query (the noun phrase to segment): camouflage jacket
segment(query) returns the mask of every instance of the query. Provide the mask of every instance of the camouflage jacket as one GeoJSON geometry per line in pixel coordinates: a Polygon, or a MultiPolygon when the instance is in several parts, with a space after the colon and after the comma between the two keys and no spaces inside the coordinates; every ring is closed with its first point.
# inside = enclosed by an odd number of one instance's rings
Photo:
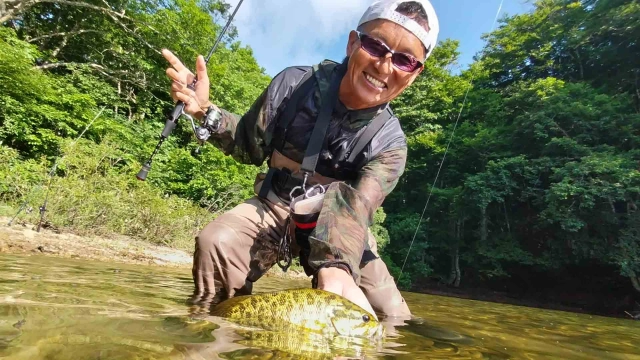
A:
{"type": "MultiPolygon", "coordinates": [[[[331,121],[316,170],[321,175],[339,180],[329,186],[316,228],[310,238],[312,247],[309,262],[315,269],[329,262],[342,262],[349,266],[357,282],[363,253],[368,249],[367,240],[368,228],[372,223],[374,214],[385,198],[394,188],[405,167],[407,149],[405,136],[396,117],[392,116],[374,137],[363,153],[355,159],[358,164],[357,175],[352,179],[341,179],[333,170],[335,166],[332,162],[344,149],[354,145],[354,140],[380,111],[384,111],[388,104],[363,110],[349,110],[339,101],[333,112],[331,121]]],[[[321,103],[321,92],[327,90],[338,63],[326,61],[312,67],[290,67],[278,73],[243,117],[222,110],[222,123],[219,131],[209,139],[226,154],[243,163],[250,163],[260,166],[274,150],[301,164],[321,103]],[[305,72],[314,70],[316,85],[295,117],[288,125],[283,149],[273,149],[274,131],[284,106],[305,72]]]]}

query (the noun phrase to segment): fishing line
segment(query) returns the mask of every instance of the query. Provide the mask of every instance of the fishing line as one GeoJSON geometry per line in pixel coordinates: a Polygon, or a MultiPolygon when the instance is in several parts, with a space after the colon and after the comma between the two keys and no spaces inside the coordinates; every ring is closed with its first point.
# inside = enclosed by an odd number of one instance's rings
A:
{"type": "MultiPolygon", "coordinates": [[[[475,79],[475,73],[472,72],[469,86],[466,92],[458,115],[456,120],[450,137],[447,144],[443,157],[441,161],[435,178],[432,185],[425,205],[422,212],[407,253],[403,262],[400,273],[395,283],[398,284],[402,275],[408,258],[426,211],[435,186],[443,165],[458,124],[463,110],[466,103],[469,92],[475,79]]],[[[495,25],[502,8],[504,0],[501,0],[492,25],[490,33],[494,31],[495,25]]]]}
{"type": "MultiPolygon", "coordinates": [[[[45,196],[45,200],[43,204],[40,208],[41,216],[40,221],[38,225],[38,232],[39,232],[43,217],[44,211],[46,211],[46,206],[49,194],[49,190],[51,182],[52,177],[56,170],[59,163],[64,156],[57,158],[48,174],[47,185],[47,191],[45,196]]],[[[77,138],[72,142],[70,146],[74,146],[75,144],[84,134],[101,114],[104,111],[105,107],[103,106],[96,116],[93,119],[83,130],[77,138]]],[[[11,226],[12,223],[22,211],[28,203],[30,195],[34,190],[30,191],[25,200],[21,205],[18,211],[14,216],[6,225],[11,226]]]]}

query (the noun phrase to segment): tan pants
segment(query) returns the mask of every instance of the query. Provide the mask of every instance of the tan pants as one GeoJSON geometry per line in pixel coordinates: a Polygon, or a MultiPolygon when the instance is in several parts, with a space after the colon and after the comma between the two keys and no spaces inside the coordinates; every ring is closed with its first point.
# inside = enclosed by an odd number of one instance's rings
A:
{"type": "MultiPolygon", "coordinates": [[[[287,206],[271,197],[271,192],[268,200],[253,197],[220,216],[206,226],[197,237],[194,258],[193,275],[196,288],[195,298],[207,298],[212,300],[216,297],[226,298],[239,294],[250,294],[252,290],[252,283],[257,280],[276,263],[279,240],[283,234],[288,210],[287,206]]],[[[384,262],[379,258],[368,263],[362,268],[360,286],[375,311],[385,316],[409,317],[410,312],[384,262]]],[[[374,239],[371,248],[376,254],[376,245],[374,239]]],[[[295,255],[295,244],[291,244],[295,255]]]]}

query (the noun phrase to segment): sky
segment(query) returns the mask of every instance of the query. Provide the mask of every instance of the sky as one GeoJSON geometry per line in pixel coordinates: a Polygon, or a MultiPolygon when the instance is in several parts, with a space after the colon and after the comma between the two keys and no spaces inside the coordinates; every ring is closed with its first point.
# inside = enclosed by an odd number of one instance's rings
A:
{"type": "MultiPolygon", "coordinates": [[[[244,0],[234,19],[234,24],[238,30],[238,40],[243,44],[251,47],[259,65],[265,68],[267,74],[274,76],[286,67],[296,65],[311,65],[326,59],[341,61],[345,55],[348,32],[356,28],[358,20],[373,0],[244,0]]],[[[459,60],[460,69],[464,69],[473,61],[473,57],[484,45],[481,35],[490,31],[502,0],[431,0],[440,24],[439,41],[449,38],[459,40],[459,50],[461,54],[459,60]]],[[[527,12],[534,7],[529,0],[503,0],[499,17],[527,12]]],[[[234,8],[240,0],[225,0],[234,8]]]]}

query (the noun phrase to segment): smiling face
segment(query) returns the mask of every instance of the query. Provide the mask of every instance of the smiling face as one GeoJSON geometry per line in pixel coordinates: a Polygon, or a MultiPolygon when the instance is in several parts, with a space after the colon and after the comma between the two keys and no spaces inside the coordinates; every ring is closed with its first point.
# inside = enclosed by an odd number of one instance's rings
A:
{"type": "MultiPolygon", "coordinates": [[[[348,108],[355,109],[369,108],[389,102],[399,95],[405,88],[409,86],[422,71],[423,66],[412,72],[402,71],[392,64],[390,52],[383,57],[374,57],[362,48],[357,32],[352,31],[349,36],[349,41],[347,47],[347,54],[349,58],[348,68],[340,87],[340,99],[348,108]]],[[[361,32],[380,41],[396,52],[406,53],[420,60],[425,59],[425,48],[415,35],[401,26],[393,22],[381,19],[369,22],[364,25],[361,32]]]]}

